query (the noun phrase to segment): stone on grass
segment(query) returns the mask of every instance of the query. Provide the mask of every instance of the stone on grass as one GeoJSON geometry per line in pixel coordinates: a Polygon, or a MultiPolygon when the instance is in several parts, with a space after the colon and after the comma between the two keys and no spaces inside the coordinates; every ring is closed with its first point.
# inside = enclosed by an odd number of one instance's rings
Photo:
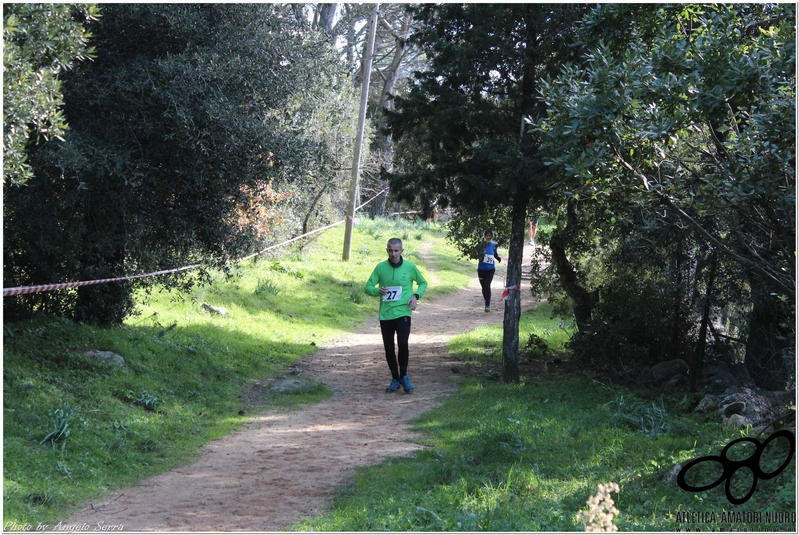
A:
{"type": "Polygon", "coordinates": [[[207,303],[203,303],[202,308],[213,314],[221,315],[223,316],[227,315],[227,308],[214,306],[207,303]]]}
{"type": "Polygon", "coordinates": [[[696,412],[704,414],[719,408],[720,398],[711,394],[707,394],[700,402],[696,408],[696,412]]]}
{"type": "Polygon", "coordinates": [[[793,399],[790,395],[785,395],[781,392],[770,392],[754,390],[746,387],[731,387],[722,395],[707,394],[700,402],[696,409],[699,413],[711,415],[715,413],[720,417],[724,425],[736,428],[741,428],[750,425],[757,428],[768,424],[788,412],[793,399]]]}
{"type": "Polygon", "coordinates": [[[689,368],[687,363],[681,359],[674,359],[657,364],[652,369],[652,377],[654,380],[656,385],[661,385],[676,376],[683,376],[687,375],[689,368]]]}
{"type": "Polygon", "coordinates": [[[124,368],[126,365],[124,358],[117,354],[110,351],[104,351],[95,349],[91,349],[84,352],[84,356],[91,359],[97,360],[116,366],[124,368]]]}
{"type": "Polygon", "coordinates": [[[277,382],[268,389],[273,392],[293,394],[303,393],[309,390],[314,385],[310,381],[299,379],[287,379],[277,382]]]}
{"type": "Polygon", "coordinates": [[[734,414],[728,418],[722,418],[723,425],[730,428],[737,429],[745,428],[752,425],[752,422],[747,419],[746,417],[739,414],[734,414]]]}

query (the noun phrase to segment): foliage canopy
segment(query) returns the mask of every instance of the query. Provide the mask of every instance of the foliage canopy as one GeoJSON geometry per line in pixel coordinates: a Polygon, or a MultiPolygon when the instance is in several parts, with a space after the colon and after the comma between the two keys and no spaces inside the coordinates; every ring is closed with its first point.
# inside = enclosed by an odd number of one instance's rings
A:
{"type": "MultiPolygon", "coordinates": [[[[542,97],[547,106],[546,118],[535,120],[533,132],[549,155],[546,163],[562,175],[579,244],[572,252],[583,268],[582,283],[604,271],[609,276],[592,281],[608,299],[634,280],[637,291],[662,286],[663,307],[674,310],[663,328],[674,333],[672,356],[691,354],[694,381],[700,372],[706,339],[712,331],[717,347],[725,337],[745,335],[747,368],[763,386],[774,388],[793,366],[795,277],[795,6],[737,4],[716,6],[698,5],[599,6],[587,16],[582,26],[583,38],[591,47],[585,63],[564,65],[560,75],[542,83],[542,97]],[[738,332],[718,333],[732,324],[739,326],[738,332]],[[678,337],[694,346],[679,348],[678,337]],[[628,281],[609,275],[629,273],[628,281]],[[660,257],[661,269],[648,261],[660,257]]],[[[622,298],[614,312],[607,298],[593,318],[609,320],[616,329],[627,304],[628,337],[641,328],[632,318],[648,316],[641,307],[628,307],[633,301],[622,298]]]]}
{"type": "MultiPolygon", "coordinates": [[[[329,137],[306,131],[319,107],[348,109],[352,101],[345,90],[347,78],[330,45],[296,18],[291,7],[266,4],[111,4],[104,7],[102,19],[89,21],[97,58],[63,77],[64,115],[72,127],[67,138],[37,145],[29,154],[36,173],[26,187],[7,192],[4,214],[6,245],[5,285],[20,285],[69,280],[91,280],[178,267],[199,262],[219,266],[254,247],[263,236],[252,222],[258,219],[256,199],[269,205],[282,198],[271,193],[290,184],[299,189],[340,157],[329,137]],[[343,93],[342,100],[327,99],[330,93],[343,93]]],[[[15,299],[12,316],[40,310],[66,314],[82,320],[118,323],[131,309],[132,284],[114,283],[56,295],[36,295],[15,299]]]]}
{"type": "Polygon", "coordinates": [[[3,3],[4,29],[3,66],[3,185],[22,185],[34,174],[27,160],[26,147],[40,139],[62,138],[68,126],[61,110],[62,100],[59,75],[72,67],[78,61],[93,57],[93,48],[88,46],[91,35],[83,26],[84,22],[97,20],[100,10],[93,4],[47,4],[3,3]]]}

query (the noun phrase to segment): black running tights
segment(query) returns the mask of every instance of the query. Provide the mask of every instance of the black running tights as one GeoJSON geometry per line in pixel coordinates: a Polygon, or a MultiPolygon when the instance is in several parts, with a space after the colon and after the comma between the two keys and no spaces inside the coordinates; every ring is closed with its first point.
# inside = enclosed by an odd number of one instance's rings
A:
{"type": "Polygon", "coordinates": [[[482,294],[484,299],[486,308],[490,307],[491,295],[491,285],[495,271],[494,269],[488,270],[478,270],[477,271],[482,290],[482,294]]]}
{"type": "Polygon", "coordinates": [[[409,359],[409,347],[408,343],[411,327],[411,317],[404,316],[393,320],[381,320],[380,324],[386,356],[386,360],[391,372],[393,378],[399,380],[407,374],[407,370],[409,359]],[[398,349],[398,354],[395,354],[395,341],[394,343],[395,332],[396,336],[398,349]]]}

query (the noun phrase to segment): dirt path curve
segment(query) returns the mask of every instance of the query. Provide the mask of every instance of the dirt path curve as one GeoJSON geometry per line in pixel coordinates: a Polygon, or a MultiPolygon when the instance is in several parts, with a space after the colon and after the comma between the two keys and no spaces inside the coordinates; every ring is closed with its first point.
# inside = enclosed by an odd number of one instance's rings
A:
{"type": "MultiPolygon", "coordinates": [[[[407,423],[437,405],[441,396],[454,391],[452,364],[445,345],[452,336],[502,321],[502,305],[498,303],[505,275],[502,265],[494,278],[492,301],[496,310],[486,315],[476,276],[468,289],[434,301],[422,300],[412,319],[409,374],[416,388],[412,394],[384,392],[390,377],[385,361],[376,313],[358,332],[323,347],[315,354],[301,359],[296,367],[302,376],[323,382],[335,392],[328,400],[291,412],[253,417],[242,429],[206,445],[195,463],[161,474],[107,498],[105,503],[87,506],[63,524],[121,525],[125,531],[279,531],[302,518],[324,512],[334,487],[350,479],[357,467],[376,464],[389,456],[404,456],[419,448],[407,423]]],[[[522,291],[522,310],[528,310],[533,304],[528,291],[522,291]]],[[[436,284],[434,272],[429,283],[436,284]]]]}

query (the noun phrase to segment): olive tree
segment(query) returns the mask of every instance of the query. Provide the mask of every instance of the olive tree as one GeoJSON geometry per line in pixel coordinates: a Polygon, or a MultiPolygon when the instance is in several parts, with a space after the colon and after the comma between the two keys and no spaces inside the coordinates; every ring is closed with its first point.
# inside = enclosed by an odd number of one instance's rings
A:
{"type": "MultiPolygon", "coordinates": [[[[548,112],[547,119],[538,122],[535,132],[544,140],[550,155],[549,164],[561,173],[573,200],[579,204],[620,190],[662,218],[652,217],[651,225],[671,219],[690,231],[707,252],[738,266],[739,288],[750,293],[751,313],[748,328],[747,365],[755,378],[764,384],[784,374],[784,358],[792,359],[795,294],[795,6],[762,4],[686,5],[669,6],[600,5],[585,19],[583,35],[597,37],[584,65],[567,65],[559,76],[541,85],[548,112]]],[[[704,343],[701,328],[698,343],[704,343]]]]}
{"type": "Polygon", "coordinates": [[[87,45],[91,35],[84,27],[84,22],[98,19],[99,9],[93,4],[47,4],[3,3],[4,24],[3,69],[3,185],[21,185],[33,175],[27,159],[26,149],[29,143],[36,143],[40,139],[62,138],[68,126],[61,109],[62,99],[59,75],[71,68],[75,62],[92,58],[93,50],[87,45]]]}
{"type": "MultiPolygon", "coordinates": [[[[98,20],[89,21],[96,58],[63,76],[64,116],[70,125],[69,135],[28,149],[34,174],[26,187],[6,192],[4,207],[4,286],[116,277],[200,263],[224,268],[228,260],[252,251],[259,239],[257,229],[242,223],[242,214],[251,208],[254,194],[274,200],[269,191],[286,192],[290,183],[302,187],[308,176],[306,172],[331,160],[328,143],[307,134],[313,108],[348,79],[330,44],[298,21],[291,6],[266,4],[107,4],[98,20]]],[[[60,313],[82,320],[117,324],[132,310],[133,281],[82,287],[76,292],[33,294],[4,302],[10,318],[36,310],[60,313]]],[[[169,278],[166,283],[190,282],[195,272],[169,278]]],[[[154,279],[140,279],[135,285],[151,285],[154,279]]]]}

